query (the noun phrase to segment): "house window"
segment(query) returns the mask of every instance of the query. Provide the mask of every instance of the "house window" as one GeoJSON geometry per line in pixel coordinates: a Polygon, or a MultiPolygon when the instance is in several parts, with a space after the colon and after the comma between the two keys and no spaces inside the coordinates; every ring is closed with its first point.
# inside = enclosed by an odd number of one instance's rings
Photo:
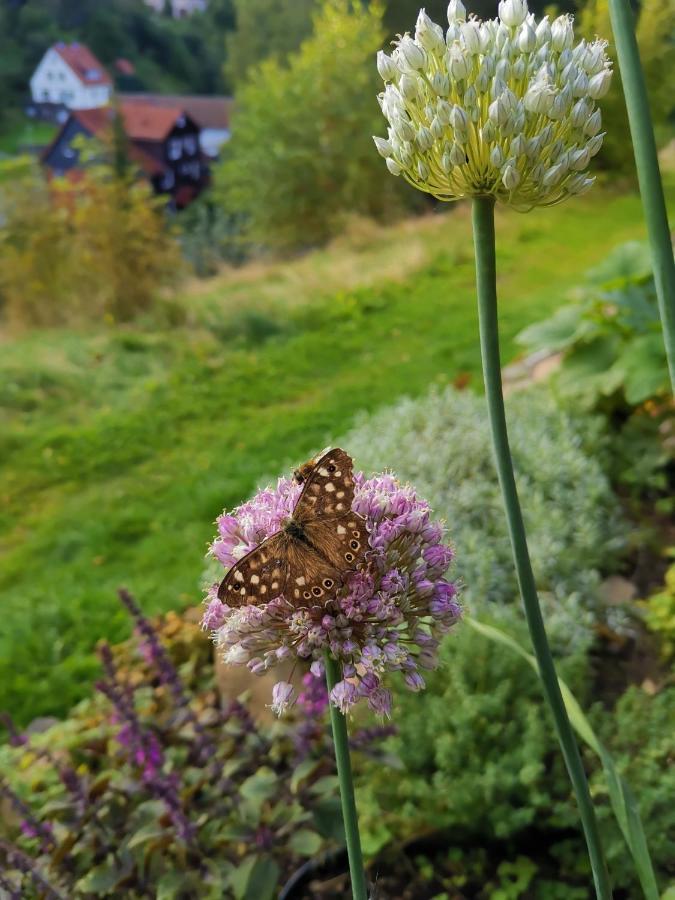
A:
{"type": "Polygon", "coordinates": [[[196,152],[196,141],[194,136],[191,135],[184,138],[184,147],[187,155],[193,156],[196,152]]]}
{"type": "Polygon", "coordinates": [[[74,159],[76,155],[76,151],[72,147],[68,146],[63,149],[63,156],[67,159],[74,159]]]}
{"type": "Polygon", "coordinates": [[[181,158],[182,152],[182,143],[180,139],[174,138],[168,142],[168,156],[170,160],[177,160],[181,158]]]}

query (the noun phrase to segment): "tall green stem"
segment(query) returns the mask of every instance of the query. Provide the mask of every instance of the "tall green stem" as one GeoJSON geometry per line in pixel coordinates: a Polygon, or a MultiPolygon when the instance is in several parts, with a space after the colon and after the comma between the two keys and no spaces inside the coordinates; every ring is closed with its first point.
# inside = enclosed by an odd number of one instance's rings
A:
{"type": "MultiPolygon", "coordinates": [[[[330,703],[330,712],[336,758],[342,810],[348,855],[353,896],[354,900],[367,900],[367,887],[363,862],[353,784],[346,720],[344,715],[330,703]]],[[[340,668],[336,660],[327,651],[325,658],[326,679],[329,692],[341,678],[340,668]]]]}
{"type": "Polygon", "coordinates": [[[508,438],[502,389],[497,309],[494,208],[493,198],[476,198],[473,202],[473,224],[476,264],[481,352],[488,410],[497,470],[505,509],[517,578],[546,699],[552,712],[559,741],[576,796],[588,848],[597,896],[603,900],[611,900],[611,890],[594,811],[580,755],[563,701],[545,630],[529,555],[524,525],[517,492],[508,438]]]}
{"type": "Polygon", "coordinates": [[[627,111],[640,189],[651,249],[653,269],[672,388],[675,393],[675,268],[665,201],[646,87],[635,32],[635,21],[629,0],[610,0],[609,8],[627,111]]]}

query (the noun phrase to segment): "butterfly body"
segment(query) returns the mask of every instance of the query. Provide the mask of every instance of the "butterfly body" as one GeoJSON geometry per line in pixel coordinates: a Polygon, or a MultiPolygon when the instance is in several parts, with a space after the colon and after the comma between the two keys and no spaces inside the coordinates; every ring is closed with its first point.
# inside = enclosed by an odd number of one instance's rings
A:
{"type": "Polygon", "coordinates": [[[268,538],[234,565],[219,587],[218,597],[233,605],[267,602],[282,594],[288,602],[300,607],[309,603],[326,602],[333,597],[344,582],[344,576],[359,566],[367,551],[367,533],[364,519],[351,509],[354,494],[353,467],[351,458],[342,450],[336,448],[302,466],[294,474],[295,480],[305,485],[291,515],[284,521],[280,530],[268,538]]]}

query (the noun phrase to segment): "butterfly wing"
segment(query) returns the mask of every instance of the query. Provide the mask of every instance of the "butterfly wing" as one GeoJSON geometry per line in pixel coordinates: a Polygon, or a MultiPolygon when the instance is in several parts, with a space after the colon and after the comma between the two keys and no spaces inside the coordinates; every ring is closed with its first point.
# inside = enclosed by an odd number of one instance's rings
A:
{"type": "Polygon", "coordinates": [[[284,597],[295,606],[304,606],[314,603],[324,603],[335,594],[342,582],[342,575],[339,567],[334,566],[330,560],[319,553],[307,543],[293,538],[288,544],[288,577],[284,597]]]}
{"type": "Polygon", "coordinates": [[[292,516],[301,526],[309,542],[324,559],[341,572],[356,568],[363,559],[368,546],[365,519],[351,510],[354,494],[353,461],[345,451],[339,448],[334,448],[323,455],[314,465],[310,472],[306,474],[306,466],[301,467],[306,482],[292,516]]]}
{"type": "Polygon", "coordinates": [[[308,521],[321,517],[335,518],[343,515],[351,510],[354,494],[353,465],[351,457],[343,450],[335,448],[325,453],[310,470],[310,464],[305,464],[299,471],[306,482],[293,512],[293,518],[303,526],[308,521]]]}
{"type": "Polygon", "coordinates": [[[274,534],[237,562],[229,571],[219,586],[217,597],[232,606],[238,606],[268,602],[283,592],[288,580],[288,552],[289,536],[281,531],[274,534]]]}

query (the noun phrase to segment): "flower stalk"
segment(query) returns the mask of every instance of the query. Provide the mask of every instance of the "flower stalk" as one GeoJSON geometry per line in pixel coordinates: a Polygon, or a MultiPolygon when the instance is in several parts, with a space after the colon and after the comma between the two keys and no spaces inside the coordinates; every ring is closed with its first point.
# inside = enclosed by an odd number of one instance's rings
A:
{"type": "Polygon", "coordinates": [[[504,503],[517,578],[545,696],[553,716],[559,742],[576,796],[589,854],[597,896],[603,900],[611,900],[612,894],[594,810],[579,751],[563,701],[543,621],[528,549],[525,530],[515,480],[506,424],[502,387],[497,310],[494,199],[490,197],[474,197],[472,209],[475,252],[481,352],[487,403],[497,470],[504,503]]]}
{"type": "MultiPolygon", "coordinates": [[[[344,715],[335,705],[330,703],[330,713],[338,775],[341,802],[353,896],[354,900],[367,900],[368,894],[362,854],[352,775],[346,719],[344,715]]],[[[327,650],[323,658],[329,694],[341,680],[342,676],[338,662],[327,650]]]]}
{"type": "Polygon", "coordinates": [[[672,388],[675,393],[675,267],[666,207],[648,98],[635,32],[635,19],[628,0],[610,0],[609,9],[633,146],[639,184],[651,250],[654,277],[672,388]]]}

